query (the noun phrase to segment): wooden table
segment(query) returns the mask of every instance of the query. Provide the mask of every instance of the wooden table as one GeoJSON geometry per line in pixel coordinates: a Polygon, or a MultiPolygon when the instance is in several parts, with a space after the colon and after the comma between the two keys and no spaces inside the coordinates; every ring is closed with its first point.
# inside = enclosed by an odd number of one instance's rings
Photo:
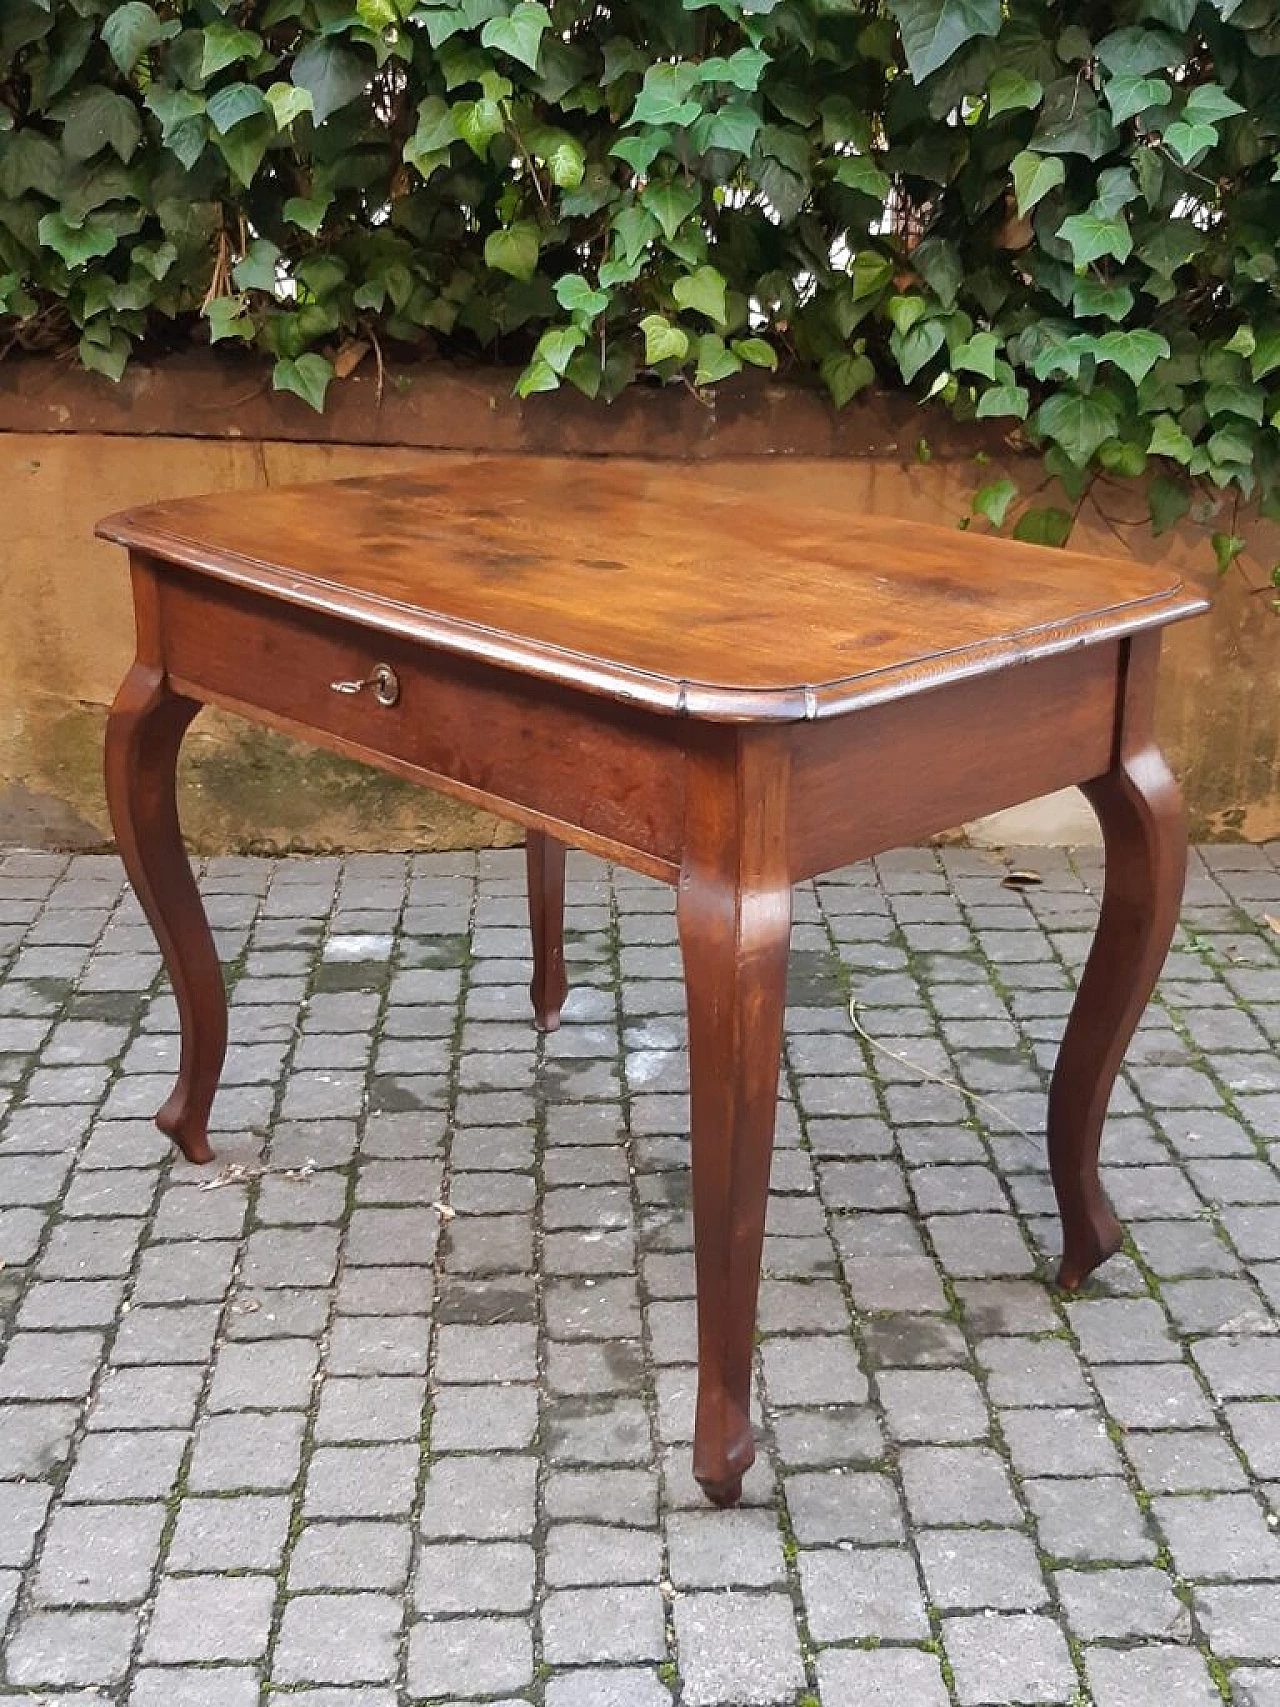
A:
{"type": "Polygon", "coordinates": [[[614,460],[438,457],[421,473],[175,501],[107,520],[99,533],[130,548],[138,651],[110,714],[105,762],[110,809],[123,860],[162,947],[181,1015],[181,1070],[157,1122],[195,1162],[210,1159],[206,1124],[226,1045],[225,993],[213,941],[181,842],[174,771],[182,734],[203,703],[216,704],[490,808],[527,826],[537,1022],[554,1026],[563,997],[563,844],[570,843],[674,884],[688,1001],[699,1358],[694,1473],[713,1502],[733,1504],[754,1454],[749,1411],[753,1335],[775,1114],[794,883],[1064,785],[1081,784],[1102,824],[1107,870],[1098,932],[1061,1047],[1049,1098],[1048,1149],[1064,1234],[1059,1284],[1074,1289],[1122,1240],[1097,1176],[1100,1132],[1116,1072],[1172,939],[1185,870],[1185,823],[1178,789],[1151,736],[1160,626],[1206,608],[1173,572],[860,515],[849,504],[839,463],[758,462],[696,466],[614,460]]]}

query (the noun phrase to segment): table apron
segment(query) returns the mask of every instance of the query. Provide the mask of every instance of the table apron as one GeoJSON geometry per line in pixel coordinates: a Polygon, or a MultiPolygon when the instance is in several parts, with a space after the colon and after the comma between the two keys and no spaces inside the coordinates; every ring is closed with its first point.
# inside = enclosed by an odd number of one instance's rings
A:
{"type": "Polygon", "coordinates": [[[565,840],[672,882],[678,874],[683,827],[685,762],[680,728],[672,720],[426,647],[422,644],[167,568],[157,576],[158,641],[163,666],[174,690],[431,786],[509,818],[560,833],[565,840]],[[391,666],[400,681],[396,704],[380,705],[370,690],[340,694],[330,684],[368,678],[379,663],[391,666]]]}
{"type": "Polygon", "coordinates": [[[1086,781],[1109,770],[1115,754],[1127,640],[1101,643],[961,681],[799,729],[792,745],[788,856],[794,882],[928,836],[1063,787],[1086,781]]]}

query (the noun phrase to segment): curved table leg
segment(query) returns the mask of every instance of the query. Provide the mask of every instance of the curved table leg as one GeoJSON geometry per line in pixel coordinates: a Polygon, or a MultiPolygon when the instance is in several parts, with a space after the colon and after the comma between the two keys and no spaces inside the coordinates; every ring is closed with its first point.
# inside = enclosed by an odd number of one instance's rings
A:
{"type": "Polygon", "coordinates": [[[696,1258],[699,1376],[692,1472],[714,1504],[731,1507],[739,1500],[743,1476],[755,1458],[750,1401],[756,1311],[780,1066],[791,915],[790,887],[783,883],[741,888],[729,878],[685,870],[679,886],[678,921],[688,1002],[691,1085],[692,1176],[696,1258]]]}
{"type": "Polygon", "coordinates": [[[180,1068],[174,1089],[156,1116],[156,1123],[193,1163],[212,1159],[207,1137],[208,1116],[225,1055],[227,1026],[225,986],[213,939],[183,845],[176,806],[176,763],[184,732],[200,708],[199,702],[172,693],[160,669],[137,662],[123,681],[108,718],[104,777],[112,824],[125,869],[156,936],[175,993],[181,1024],[180,1068]]]}
{"type": "Polygon", "coordinates": [[[1048,1111],[1049,1160],[1063,1227],[1063,1255],[1057,1279],[1060,1287],[1075,1291],[1096,1267],[1119,1249],[1124,1233],[1103,1192],[1097,1171],[1103,1121],[1119,1067],[1164,963],[1177,921],[1186,872],[1187,829],[1180,791],[1159,750],[1150,742],[1125,755],[1110,772],[1082,786],[1101,824],[1105,851],[1105,882],[1098,929],[1069,1018],[1052,1079],[1048,1111]]]}
{"type": "Polygon", "coordinates": [[[548,1032],[557,1030],[560,1023],[560,1012],[568,991],[563,932],[564,922],[565,846],[545,832],[530,828],[527,833],[526,854],[528,897],[534,968],[530,990],[537,1029],[548,1032]]]}

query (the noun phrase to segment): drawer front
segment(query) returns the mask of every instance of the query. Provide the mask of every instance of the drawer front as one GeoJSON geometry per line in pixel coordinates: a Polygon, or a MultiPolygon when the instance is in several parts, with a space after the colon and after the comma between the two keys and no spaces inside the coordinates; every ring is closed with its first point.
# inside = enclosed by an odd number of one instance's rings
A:
{"type": "Polygon", "coordinates": [[[159,611],[164,665],[175,688],[328,747],[406,774],[519,818],[526,814],[579,829],[619,852],[636,851],[647,866],[679,866],[684,774],[680,723],[489,665],[464,659],[178,570],[165,569],[159,579],[159,611]]]}

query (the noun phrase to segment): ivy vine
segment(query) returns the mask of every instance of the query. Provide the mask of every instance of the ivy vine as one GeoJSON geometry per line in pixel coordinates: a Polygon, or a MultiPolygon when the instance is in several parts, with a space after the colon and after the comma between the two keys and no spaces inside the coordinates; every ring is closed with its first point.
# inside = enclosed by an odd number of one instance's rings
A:
{"type": "Polygon", "coordinates": [[[1211,524],[1223,568],[1243,549],[1233,517],[1241,499],[1280,515],[1280,3],[1267,0],[610,0],[75,0],[4,0],[0,8],[0,350],[77,348],[84,365],[118,380],[132,354],[203,339],[252,345],[274,358],[274,383],[316,407],[358,358],[395,348],[512,363],[523,396],[568,384],[603,400],[648,377],[705,390],[750,366],[815,376],[839,408],[869,388],[904,389],[961,419],[995,420],[1042,453],[1052,502],[998,480],[978,492],[974,513],[1027,539],[1061,543],[1092,480],[1141,476],[1157,530],[1191,513],[1211,524]]]}

